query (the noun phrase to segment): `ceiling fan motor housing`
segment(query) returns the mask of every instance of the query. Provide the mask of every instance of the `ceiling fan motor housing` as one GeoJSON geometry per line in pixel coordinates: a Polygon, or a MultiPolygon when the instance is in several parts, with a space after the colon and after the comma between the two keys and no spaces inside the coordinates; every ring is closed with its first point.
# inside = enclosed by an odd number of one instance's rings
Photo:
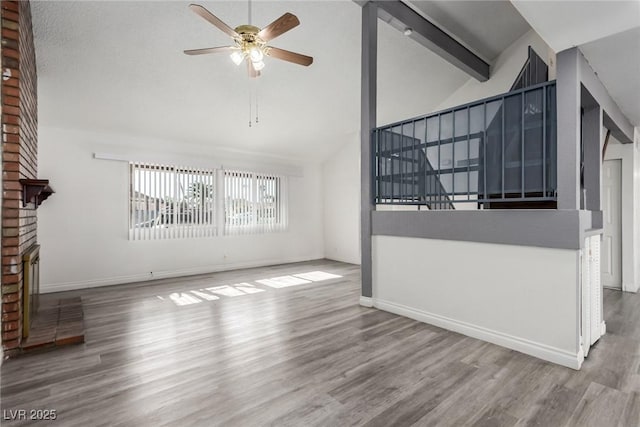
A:
{"type": "Polygon", "coordinates": [[[236,38],[236,43],[240,45],[241,48],[244,45],[251,47],[252,46],[258,46],[260,47],[266,44],[258,35],[260,28],[256,27],[252,25],[241,25],[235,28],[235,30],[240,36],[240,38],[236,38]]]}

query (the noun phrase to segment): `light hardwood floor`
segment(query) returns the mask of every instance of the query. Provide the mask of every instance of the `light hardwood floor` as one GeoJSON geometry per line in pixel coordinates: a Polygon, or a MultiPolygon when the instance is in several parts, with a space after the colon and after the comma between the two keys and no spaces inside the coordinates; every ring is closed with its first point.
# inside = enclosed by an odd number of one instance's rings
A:
{"type": "MultiPolygon", "coordinates": [[[[611,291],[605,291],[605,310],[608,332],[592,350],[581,371],[567,369],[503,348],[388,313],[359,306],[359,267],[331,261],[317,261],[66,293],[70,296],[81,295],[85,304],[86,344],[4,361],[2,368],[2,416],[15,409],[56,409],[56,422],[37,421],[34,425],[93,426],[193,426],[314,425],[423,426],[640,426],[640,296],[611,291]],[[341,276],[319,281],[320,276],[306,276],[307,283],[278,289],[256,281],[290,275],[269,284],[273,286],[298,280],[296,274],[319,271],[341,276]]],[[[26,425],[30,423],[2,421],[2,425],[26,425]]]]}

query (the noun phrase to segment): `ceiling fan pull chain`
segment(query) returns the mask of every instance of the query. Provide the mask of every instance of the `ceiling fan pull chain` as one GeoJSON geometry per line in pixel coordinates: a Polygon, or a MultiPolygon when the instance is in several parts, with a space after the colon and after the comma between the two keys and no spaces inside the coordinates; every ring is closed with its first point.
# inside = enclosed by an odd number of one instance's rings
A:
{"type": "Polygon", "coordinates": [[[257,82],[256,84],[256,93],[255,97],[256,103],[256,114],[255,123],[257,124],[259,123],[259,119],[258,114],[259,116],[259,110],[258,97],[257,82]]]}

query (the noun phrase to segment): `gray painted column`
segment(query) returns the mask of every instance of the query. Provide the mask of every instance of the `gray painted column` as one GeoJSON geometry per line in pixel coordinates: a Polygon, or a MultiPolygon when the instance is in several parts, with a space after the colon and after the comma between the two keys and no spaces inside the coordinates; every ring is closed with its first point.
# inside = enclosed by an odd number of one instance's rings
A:
{"type": "Polygon", "coordinates": [[[557,53],[557,167],[558,209],[571,210],[576,210],[580,208],[580,183],[579,179],[580,147],[580,81],[578,56],[579,52],[576,47],[557,53]]]}
{"type": "Polygon", "coordinates": [[[372,297],[372,212],[375,208],[373,196],[372,179],[372,164],[371,133],[376,125],[377,81],[377,28],[378,22],[377,7],[374,3],[368,2],[362,8],[361,81],[361,210],[361,295],[365,297],[372,297]]]}
{"type": "Polygon", "coordinates": [[[603,121],[602,109],[599,105],[585,110],[583,118],[583,125],[584,153],[585,159],[584,182],[586,193],[586,198],[585,209],[592,211],[601,211],[601,197],[600,192],[601,170],[602,161],[601,154],[602,125],[603,121]]]}

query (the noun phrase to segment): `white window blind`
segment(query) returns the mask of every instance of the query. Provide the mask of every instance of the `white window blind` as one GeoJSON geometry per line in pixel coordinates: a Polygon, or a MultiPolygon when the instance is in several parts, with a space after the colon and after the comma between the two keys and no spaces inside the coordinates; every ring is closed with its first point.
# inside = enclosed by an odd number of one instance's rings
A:
{"type": "Polygon", "coordinates": [[[286,178],[282,176],[242,171],[224,170],[224,183],[225,233],[230,235],[262,233],[285,230],[288,224],[287,209],[287,199],[286,178]]]}
{"type": "Polygon", "coordinates": [[[216,170],[196,169],[145,163],[130,163],[130,239],[135,240],[208,237],[217,235],[216,218],[216,170]]]}

